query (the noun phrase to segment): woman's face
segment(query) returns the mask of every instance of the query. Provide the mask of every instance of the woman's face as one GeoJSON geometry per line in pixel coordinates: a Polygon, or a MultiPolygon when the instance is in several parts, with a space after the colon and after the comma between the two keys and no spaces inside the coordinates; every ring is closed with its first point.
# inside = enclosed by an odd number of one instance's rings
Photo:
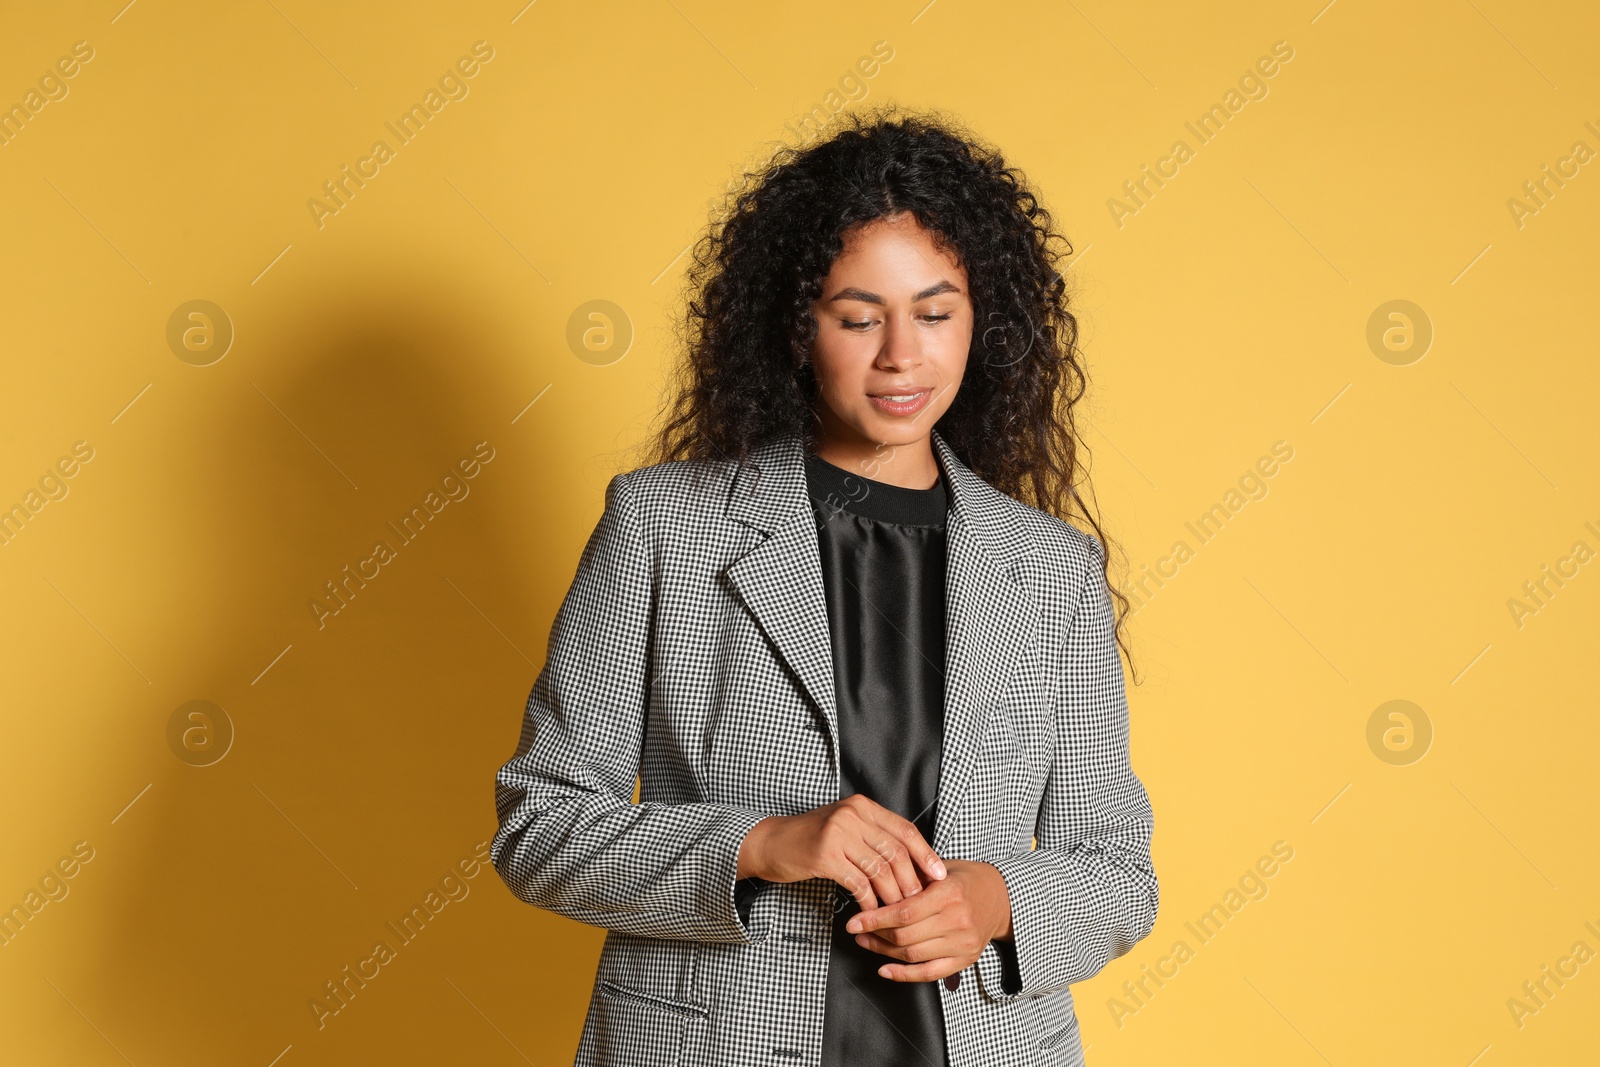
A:
{"type": "Polygon", "coordinates": [[[818,327],[811,355],[820,395],[821,438],[836,455],[851,452],[869,455],[881,445],[909,445],[926,442],[935,424],[952,403],[962,380],[972,337],[973,315],[966,272],[951,254],[936,248],[933,238],[908,212],[863,224],[847,234],[844,247],[824,281],[821,297],[811,305],[818,327]]]}

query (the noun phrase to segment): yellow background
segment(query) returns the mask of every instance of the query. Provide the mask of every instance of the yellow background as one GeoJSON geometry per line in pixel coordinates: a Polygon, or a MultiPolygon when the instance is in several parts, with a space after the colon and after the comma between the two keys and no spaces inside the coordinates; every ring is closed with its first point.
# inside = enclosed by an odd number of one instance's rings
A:
{"type": "Polygon", "coordinates": [[[308,1004],[493,832],[492,774],[512,750],[552,617],[614,473],[647,431],[670,358],[682,256],[732,177],[761,160],[881,40],[894,52],[849,102],[946,107],[1026,170],[1082,256],[1071,268],[1094,384],[1087,425],[1101,505],[1136,577],[1186,539],[1194,551],[1131,623],[1142,684],[1131,688],[1135,765],[1153,795],[1163,907],[1153,935],[1075,991],[1090,1063],[1553,1065],[1597,1061],[1600,963],[1590,961],[1519,1027],[1506,1002],[1582,942],[1600,952],[1595,816],[1598,563],[1589,562],[1519,627],[1507,603],[1581,541],[1600,550],[1593,270],[1600,178],[1592,161],[1520,226],[1506,202],[1600,127],[1596,18],[1585,4],[1454,3],[1034,4],[465,3],[328,5],[286,0],[8,5],[0,38],[0,104],[17,102],[81,39],[95,54],[0,152],[4,342],[0,507],[19,503],[79,440],[94,454],[0,551],[5,691],[0,905],[18,903],[80,840],[94,855],[0,953],[0,1062],[85,1064],[568,1063],[575,1047],[602,934],[517,902],[487,866],[322,1029],[308,1004]],[[482,440],[495,451],[469,488],[320,630],[307,605],[482,440]],[[320,229],[307,205],[481,39],[494,59],[320,229]],[[221,306],[237,335],[220,361],[196,367],[167,345],[168,318],[196,298],[221,306]],[[168,720],[191,699],[219,704],[235,733],[221,761],[198,768],[168,745],[168,720]],[[1367,345],[1368,317],[1394,298],[1420,306],[1435,332],[1424,357],[1394,366],[1367,345]],[[1367,745],[1368,718],[1396,698],[1420,706],[1434,734],[1422,760],[1391,766],[1367,745]],[[622,307],[634,334],[625,356],[581,359],[566,342],[569,317],[591,299],[622,307]],[[1208,145],[1185,130],[1279,40],[1295,53],[1208,145]],[[1295,852],[1208,945],[1186,931],[1280,840],[1295,852]],[[1294,454],[1203,547],[1186,529],[1281,440],[1294,454]],[[1195,156],[1119,227],[1107,202],[1183,138],[1195,156]],[[1110,1002],[1181,940],[1194,956],[1118,1025],[1110,1002]]]}

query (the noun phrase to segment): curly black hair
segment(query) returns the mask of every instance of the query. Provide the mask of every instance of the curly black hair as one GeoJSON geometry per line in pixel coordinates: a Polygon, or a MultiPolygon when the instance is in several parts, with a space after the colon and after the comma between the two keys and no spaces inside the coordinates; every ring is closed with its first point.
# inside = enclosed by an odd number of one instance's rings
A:
{"type": "Polygon", "coordinates": [[[1081,516],[1105,548],[1100,566],[1117,605],[1116,640],[1133,667],[1125,636],[1128,599],[1109,578],[1110,544],[1099,523],[1074,414],[1088,386],[1063,276],[1056,265],[1073,251],[1021,173],[956,120],[939,111],[912,112],[893,104],[837,116],[838,132],[813,145],[779,145],[765,163],[734,182],[718,217],[695,243],[686,277],[686,312],[676,326],[685,356],[646,460],[746,460],[757,447],[781,435],[798,434],[810,449],[816,446],[818,390],[809,355],[818,327],[811,308],[852,227],[908,211],[965,268],[974,312],[973,337],[961,386],[936,427],[967,466],[999,491],[1069,522],[1081,516]]]}

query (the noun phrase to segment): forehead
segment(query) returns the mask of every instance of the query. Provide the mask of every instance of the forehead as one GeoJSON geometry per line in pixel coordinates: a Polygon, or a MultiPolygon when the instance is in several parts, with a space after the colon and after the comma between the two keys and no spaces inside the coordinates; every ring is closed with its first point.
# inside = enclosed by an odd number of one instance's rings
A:
{"type": "Polygon", "coordinates": [[[873,220],[851,228],[844,234],[844,246],[832,266],[830,277],[836,278],[843,274],[873,274],[902,282],[907,288],[920,289],[941,278],[963,283],[966,275],[952,249],[942,247],[938,236],[924,227],[909,212],[873,220]]]}

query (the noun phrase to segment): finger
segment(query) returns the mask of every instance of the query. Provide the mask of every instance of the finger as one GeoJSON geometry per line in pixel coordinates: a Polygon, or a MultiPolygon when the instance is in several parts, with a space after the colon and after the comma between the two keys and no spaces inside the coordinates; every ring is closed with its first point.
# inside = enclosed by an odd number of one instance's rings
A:
{"type": "Polygon", "coordinates": [[[947,920],[947,915],[940,913],[902,927],[883,927],[871,932],[853,933],[859,944],[862,938],[871,938],[890,945],[903,947],[954,936],[959,933],[947,920]]]}
{"type": "Polygon", "coordinates": [[[879,905],[870,880],[857,865],[846,856],[840,855],[831,865],[826,876],[849,892],[863,911],[877,910],[879,905]]]}
{"type": "Polygon", "coordinates": [[[941,911],[948,895],[936,885],[902,901],[871,909],[864,909],[848,921],[847,928],[851,933],[866,932],[892,927],[905,927],[925,920],[941,911]]]}
{"type": "Polygon", "coordinates": [[[880,827],[900,841],[907,851],[913,863],[928,875],[930,881],[938,881],[946,877],[947,871],[942,861],[925,839],[915,824],[894,812],[879,806],[874,816],[880,827]]]}
{"type": "Polygon", "coordinates": [[[857,862],[878,883],[880,897],[887,900],[897,900],[922,890],[922,880],[917,875],[909,850],[903,842],[899,829],[893,822],[898,816],[867,796],[857,793],[840,802],[840,830],[849,838],[857,838],[876,855],[886,875],[893,878],[898,892],[888,893],[881,884],[877,866],[857,862]]]}
{"type": "MultiPolygon", "coordinates": [[[[856,865],[869,879],[878,898],[880,906],[898,902],[907,896],[891,862],[864,840],[857,847],[859,853],[851,858],[856,865]]],[[[896,851],[891,843],[887,848],[891,856],[896,851]]]]}
{"type": "Polygon", "coordinates": [[[934,981],[963,970],[966,964],[957,957],[943,957],[919,963],[888,963],[879,968],[878,973],[881,977],[900,982],[921,982],[934,981]]]}
{"type": "Polygon", "coordinates": [[[896,883],[898,894],[893,900],[902,899],[922,891],[923,887],[909,850],[898,837],[883,832],[879,826],[868,824],[863,827],[865,837],[872,842],[873,849],[882,859],[896,883]]]}
{"type": "Polygon", "coordinates": [[[877,934],[858,934],[855,939],[860,946],[873,952],[904,962],[915,963],[959,955],[966,950],[965,946],[941,936],[930,939],[900,944],[888,940],[877,934]]]}
{"type": "Polygon", "coordinates": [[[828,851],[834,857],[829,877],[849,891],[863,910],[875,908],[884,900],[897,901],[902,897],[897,880],[882,857],[875,852],[867,839],[870,826],[868,816],[880,807],[867,796],[858,793],[849,796],[831,806],[824,825],[828,851]]]}

